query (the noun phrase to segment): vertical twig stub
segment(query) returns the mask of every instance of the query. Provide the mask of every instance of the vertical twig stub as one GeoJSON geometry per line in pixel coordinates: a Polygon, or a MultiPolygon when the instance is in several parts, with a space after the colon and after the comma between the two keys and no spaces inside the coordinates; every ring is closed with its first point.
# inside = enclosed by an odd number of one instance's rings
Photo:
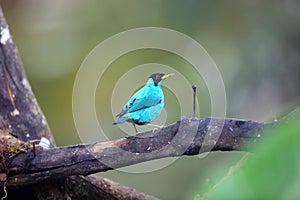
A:
{"type": "Polygon", "coordinates": [[[192,85],[193,93],[193,116],[195,119],[196,115],[196,90],[197,86],[196,85],[192,85]]]}

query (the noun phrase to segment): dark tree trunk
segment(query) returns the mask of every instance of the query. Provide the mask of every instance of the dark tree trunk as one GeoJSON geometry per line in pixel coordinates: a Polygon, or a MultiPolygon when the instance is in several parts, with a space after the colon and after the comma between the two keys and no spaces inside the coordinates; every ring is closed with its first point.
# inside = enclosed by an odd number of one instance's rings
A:
{"type": "Polygon", "coordinates": [[[39,140],[43,137],[49,140],[51,145],[55,145],[53,138],[44,115],[38,105],[25,74],[17,49],[14,44],[1,8],[0,9],[0,108],[0,180],[2,188],[0,193],[1,197],[7,196],[6,199],[157,199],[153,197],[136,191],[104,178],[93,176],[86,177],[78,176],[66,176],[63,178],[51,177],[40,184],[35,183],[27,186],[15,184],[17,187],[13,188],[7,185],[12,169],[8,169],[13,157],[26,152],[30,154],[22,161],[25,167],[21,172],[26,173],[25,169],[29,166],[28,159],[34,158],[34,151],[30,142],[33,140],[39,140]]]}

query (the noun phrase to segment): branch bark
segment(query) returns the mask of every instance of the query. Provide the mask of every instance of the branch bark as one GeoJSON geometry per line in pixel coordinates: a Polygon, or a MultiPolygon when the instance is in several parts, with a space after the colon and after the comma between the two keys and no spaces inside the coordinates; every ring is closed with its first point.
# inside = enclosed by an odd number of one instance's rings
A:
{"type": "Polygon", "coordinates": [[[192,155],[212,151],[218,151],[247,150],[248,146],[260,140],[263,136],[260,130],[269,125],[265,123],[248,120],[232,119],[210,118],[202,119],[183,117],[178,122],[158,130],[154,133],[151,131],[112,141],[91,144],[70,146],[55,148],[36,152],[36,156],[32,156],[32,152],[23,153],[15,157],[9,166],[10,174],[15,174],[8,179],[8,187],[19,187],[38,183],[50,179],[67,177],[71,175],[86,175],[118,168],[142,162],[171,156],[192,155]]]}
{"type": "Polygon", "coordinates": [[[35,186],[39,191],[38,195],[39,195],[38,199],[101,199],[110,199],[117,200],[121,199],[144,200],[158,200],[155,197],[139,192],[134,189],[121,185],[106,178],[91,176],[84,177],[82,176],[71,176],[61,179],[51,180],[50,183],[52,184],[39,184],[35,186]]]}

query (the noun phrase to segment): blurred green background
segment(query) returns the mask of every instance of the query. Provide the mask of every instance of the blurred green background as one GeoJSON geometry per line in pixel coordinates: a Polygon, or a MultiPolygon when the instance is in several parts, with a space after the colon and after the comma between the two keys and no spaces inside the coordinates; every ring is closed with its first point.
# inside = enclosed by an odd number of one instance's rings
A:
{"type": "MultiPolygon", "coordinates": [[[[300,118],[300,109],[298,108],[293,111],[278,124],[278,123],[260,133],[263,139],[262,142],[258,142],[253,145],[252,153],[246,154],[241,160],[231,167],[226,175],[220,170],[215,170],[215,173],[212,179],[214,183],[211,187],[206,187],[201,183],[195,186],[195,191],[197,191],[199,195],[194,195],[189,198],[192,199],[198,199],[201,197],[206,197],[203,199],[276,199],[293,200],[299,199],[300,195],[299,187],[300,181],[299,155],[300,149],[300,126],[299,122],[300,118]]],[[[222,170],[222,165],[218,167],[222,170]]]]}
{"type": "MultiPolygon", "coordinates": [[[[300,2],[294,0],[265,2],[257,0],[251,1],[199,1],[195,0],[185,1],[171,0],[161,1],[157,0],[147,1],[127,0],[99,1],[59,0],[50,1],[40,0],[1,0],[1,4],[15,42],[18,48],[32,88],[53,132],[57,146],[81,143],[76,131],[72,115],[72,92],[74,80],[81,63],[91,50],[102,41],[115,34],[133,28],[148,26],[170,28],[188,35],[200,43],[208,52],[219,68],[225,84],[227,99],[227,117],[241,118],[265,121],[275,120],[298,104],[300,97],[300,2]]],[[[113,171],[99,174],[162,199],[183,199],[192,196],[194,184],[201,182],[209,187],[213,169],[221,165],[225,175],[231,165],[238,161],[245,154],[240,152],[212,153],[202,159],[198,157],[183,157],[168,167],[149,173],[135,174],[113,171]]],[[[180,72],[194,81],[193,74],[188,63],[176,55],[156,50],[143,50],[124,55],[115,61],[100,81],[96,96],[98,118],[105,123],[105,131],[117,133],[110,135],[111,139],[120,137],[117,127],[112,127],[113,115],[110,106],[111,90],[121,72],[137,65],[150,62],[155,62],[177,67],[180,72]]],[[[209,97],[205,85],[198,85],[199,90],[198,95],[202,117],[210,116],[210,106],[209,97]]],[[[172,98],[172,93],[166,90],[166,109],[171,112],[167,119],[167,124],[177,120],[179,114],[176,101],[167,101],[172,98]]],[[[148,74],[137,74],[137,76],[147,78],[148,74]]]]}

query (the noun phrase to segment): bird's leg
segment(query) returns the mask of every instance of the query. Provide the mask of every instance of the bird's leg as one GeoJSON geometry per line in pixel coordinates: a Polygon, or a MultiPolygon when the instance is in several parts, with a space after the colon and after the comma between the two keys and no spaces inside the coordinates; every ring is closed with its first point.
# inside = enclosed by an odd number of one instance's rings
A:
{"type": "Polygon", "coordinates": [[[137,129],[135,125],[135,123],[132,123],[134,128],[136,132],[137,133],[138,133],[137,129]]]}
{"type": "Polygon", "coordinates": [[[153,126],[153,128],[154,126],[153,133],[157,130],[163,127],[163,126],[158,125],[149,123],[145,125],[153,126]]]}
{"type": "Polygon", "coordinates": [[[162,128],[163,126],[158,125],[149,123],[145,125],[147,125],[152,126],[158,128],[162,128]]]}

